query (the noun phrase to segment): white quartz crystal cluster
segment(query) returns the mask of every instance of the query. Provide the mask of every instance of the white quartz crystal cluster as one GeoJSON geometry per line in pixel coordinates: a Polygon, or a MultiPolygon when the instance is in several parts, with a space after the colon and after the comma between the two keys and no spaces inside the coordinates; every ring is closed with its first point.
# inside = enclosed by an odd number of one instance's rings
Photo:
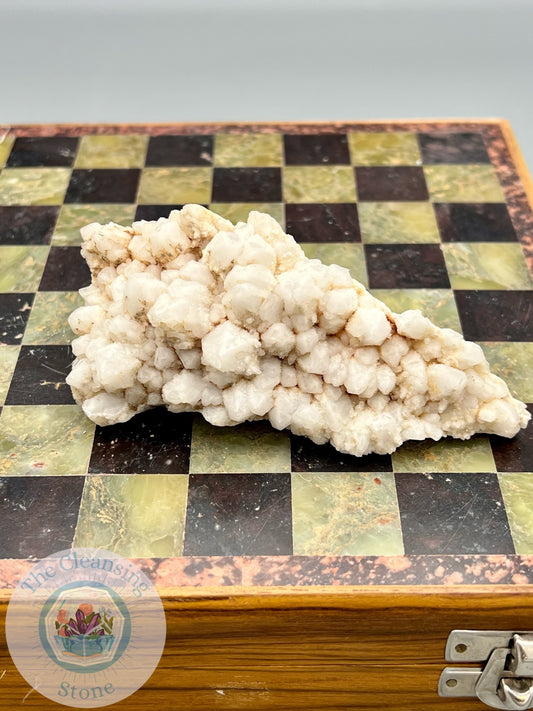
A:
{"type": "Polygon", "coordinates": [[[356,455],[393,452],[404,440],[448,437],[468,438],[478,431],[512,437],[530,418],[525,406],[511,396],[505,383],[490,371],[481,348],[452,330],[439,328],[415,309],[397,315],[368,293],[345,268],[306,258],[298,244],[268,215],[251,211],[247,222],[235,225],[198,205],[190,205],[154,222],[140,221],[128,226],[90,224],[82,230],[83,254],[92,272],[92,284],[80,291],[87,304],[73,311],[68,322],[78,336],[72,344],[76,359],[67,380],[88,418],[101,425],[123,422],[147,408],[164,405],[173,412],[198,411],[214,426],[234,425],[247,420],[266,419],[277,429],[287,428],[318,443],[331,442],[338,450],[356,455]]]}

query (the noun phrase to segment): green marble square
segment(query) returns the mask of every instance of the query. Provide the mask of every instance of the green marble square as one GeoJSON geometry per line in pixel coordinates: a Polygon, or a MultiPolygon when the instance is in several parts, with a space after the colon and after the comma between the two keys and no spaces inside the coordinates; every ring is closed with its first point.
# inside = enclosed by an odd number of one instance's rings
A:
{"type": "Polygon", "coordinates": [[[103,548],[127,557],[166,558],[182,556],[188,485],[188,476],[178,475],[137,474],[133,475],[96,475],[87,477],[84,489],[73,546],[103,548]]]}
{"type": "Polygon", "coordinates": [[[424,171],[431,200],[435,202],[505,202],[504,194],[497,175],[492,165],[466,164],[468,165],[434,165],[424,166],[424,171]]]}
{"type": "Polygon", "coordinates": [[[0,169],[4,167],[10,154],[12,147],[15,141],[15,136],[7,131],[5,130],[0,130],[0,169]]]}
{"type": "Polygon", "coordinates": [[[453,289],[480,290],[533,290],[533,280],[529,272],[520,244],[516,243],[498,243],[492,242],[480,243],[447,243],[442,245],[451,285],[453,289]]]}
{"type": "Polygon", "coordinates": [[[372,294],[386,304],[393,312],[398,313],[411,309],[418,309],[441,328],[451,328],[461,332],[460,320],[452,289],[373,289],[372,294]]]}
{"type": "Polygon", "coordinates": [[[140,183],[138,204],[180,204],[193,203],[208,204],[211,198],[213,168],[208,167],[148,167],[143,170],[140,183]]]}
{"type": "Polygon", "coordinates": [[[477,435],[468,440],[461,440],[449,438],[442,439],[436,442],[431,440],[406,442],[391,455],[394,472],[419,472],[423,473],[432,472],[495,472],[496,468],[488,436],[477,435]]]}
{"type": "Polygon", "coordinates": [[[216,134],[215,139],[214,162],[217,167],[257,167],[280,166],[283,161],[283,146],[281,134],[216,134]]]}
{"type": "Polygon", "coordinates": [[[482,348],[493,372],[504,380],[513,396],[525,402],[533,402],[533,343],[529,342],[479,342],[482,348]]]}
{"type": "Polygon", "coordinates": [[[104,224],[112,222],[126,226],[131,224],[134,220],[136,207],[134,204],[67,204],[62,206],[52,238],[52,246],[77,246],[82,244],[80,229],[93,222],[104,224]]]}
{"type": "Polygon", "coordinates": [[[332,203],[355,202],[356,198],[355,185],[355,178],[353,170],[350,166],[331,165],[333,166],[287,166],[283,168],[283,187],[284,201],[292,203],[332,203]]]}
{"type": "Polygon", "coordinates": [[[295,555],[400,555],[404,554],[400,519],[393,473],[354,473],[350,472],[332,473],[292,473],[293,550],[295,555]]]}
{"type": "Polygon", "coordinates": [[[75,168],[91,169],[98,168],[144,168],[148,143],[148,136],[138,135],[93,135],[82,137],[75,163],[75,168]]]}
{"type": "Polygon", "coordinates": [[[63,476],[81,476],[86,474],[93,441],[95,426],[77,405],[61,405],[25,406],[5,406],[0,416],[0,476],[44,475],[63,476]]]}
{"type": "Polygon", "coordinates": [[[8,392],[20,349],[20,346],[0,344],[0,406],[3,405],[8,392]]]}
{"type": "Polygon", "coordinates": [[[368,279],[363,245],[358,243],[310,243],[300,243],[306,256],[311,259],[318,259],[325,264],[335,264],[349,269],[352,277],[368,288],[368,279]]]}
{"type": "Polygon", "coordinates": [[[72,311],[85,303],[81,296],[76,292],[37,292],[29,319],[27,324],[22,343],[26,345],[69,344],[75,336],[68,324],[67,320],[72,311]]]}
{"type": "Polygon", "coordinates": [[[214,427],[198,415],[193,422],[190,462],[189,469],[190,473],[265,473],[278,472],[282,473],[291,471],[291,462],[290,439],[287,433],[274,430],[268,422],[260,421],[252,423],[244,423],[235,427],[214,427]]]}
{"type": "Polygon", "coordinates": [[[49,251],[49,246],[35,245],[26,246],[12,245],[2,245],[0,249],[0,292],[26,292],[37,291],[49,251]]]}
{"type": "Polygon", "coordinates": [[[348,140],[352,164],[360,166],[414,165],[421,165],[421,157],[416,135],[408,132],[379,132],[375,133],[361,132],[348,133],[348,140]]]}
{"type": "Polygon", "coordinates": [[[235,224],[240,221],[246,222],[250,211],[257,211],[267,213],[275,219],[281,224],[283,223],[283,207],[282,203],[211,203],[209,208],[221,216],[235,224]]]}
{"type": "Polygon", "coordinates": [[[519,473],[499,473],[498,477],[516,553],[520,555],[533,556],[533,472],[521,472],[519,473]]]}
{"type": "Polygon", "coordinates": [[[51,167],[18,168],[5,168],[0,174],[0,205],[58,205],[62,204],[72,172],[69,168],[51,167]]]}
{"type": "Polygon", "coordinates": [[[432,205],[428,202],[362,202],[357,205],[362,241],[366,243],[435,243],[440,242],[440,236],[432,205]]]}

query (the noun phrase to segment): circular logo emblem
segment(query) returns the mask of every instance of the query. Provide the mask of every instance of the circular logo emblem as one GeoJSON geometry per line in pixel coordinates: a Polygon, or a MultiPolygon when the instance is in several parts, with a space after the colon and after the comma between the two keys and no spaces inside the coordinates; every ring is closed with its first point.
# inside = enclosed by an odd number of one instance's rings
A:
{"type": "Polygon", "coordinates": [[[164,648],[166,629],[164,609],[156,589],[143,572],[130,561],[106,550],[89,548],[74,548],[55,553],[37,563],[19,583],[10,600],[6,621],[6,635],[10,654],[20,673],[35,690],[54,701],[72,707],[88,708],[110,705],[131,695],[144,684],[157,666],[164,648]]]}

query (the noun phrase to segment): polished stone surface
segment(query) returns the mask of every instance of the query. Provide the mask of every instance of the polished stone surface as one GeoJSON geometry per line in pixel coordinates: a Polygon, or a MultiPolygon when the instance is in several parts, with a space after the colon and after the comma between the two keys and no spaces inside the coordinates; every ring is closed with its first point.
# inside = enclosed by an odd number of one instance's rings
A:
{"type": "Polygon", "coordinates": [[[221,134],[216,135],[214,140],[216,165],[222,167],[245,167],[252,166],[257,167],[280,166],[283,162],[283,143],[282,136],[276,133],[266,134],[221,134]]]}
{"type": "Polygon", "coordinates": [[[170,475],[150,475],[137,474],[120,476],[97,475],[89,477],[83,493],[73,546],[102,548],[126,557],[171,558],[182,554],[188,483],[187,478],[170,475]]]}
{"type": "Polygon", "coordinates": [[[142,173],[138,197],[138,203],[143,204],[159,203],[157,204],[174,203],[183,204],[189,202],[205,203],[209,201],[211,193],[211,185],[212,173],[211,169],[203,167],[175,167],[161,168],[151,167],[145,169],[142,173]]]}
{"type": "Polygon", "coordinates": [[[213,173],[212,202],[225,202],[229,203],[238,202],[282,202],[282,178],[280,168],[272,167],[215,167],[213,173]]]}
{"type": "Polygon", "coordinates": [[[237,427],[214,427],[197,415],[194,419],[192,431],[191,454],[189,469],[190,473],[238,473],[291,472],[290,441],[288,433],[274,430],[265,422],[246,423],[237,427]]]}
{"type": "Polygon", "coordinates": [[[63,202],[72,171],[66,168],[35,167],[23,168],[9,168],[5,167],[0,174],[0,204],[5,205],[59,205],[63,202]]]}
{"type": "Polygon", "coordinates": [[[140,168],[144,167],[148,142],[148,136],[129,136],[119,135],[113,136],[99,135],[97,136],[85,136],[80,139],[80,144],[74,165],[77,168],[91,169],[98,168],[140,168]]]}
{"type": "Polygon", "coordinates": [[[159,135],[150,137],[147,150],[146,161],[146,166],[205,166],[212,164],[213,144],[213,137],[209,135],[159,135]]]}
{"type": "Polygon", "coordinates": [[[421,157],[416,134],[411,132],[370,132],[348,132],[348,138],[352,164],[361,166],[414,165],[421,165],[421,157]]]}
{"type": "Polygon", "coordinates": [[[0,476],[10,475],[15,476],[35,475],[50,476],[85,476],[91,450],[95,425],[89,421],[77,405],[24,405],[6,406],[2,409],[0,437],[0,476]]]}
{"type": "Polygon", "coordinates": [[[329,203],[355,202],[355,180],[352,167],[341,165],[309,166],[287,166],[283,172],[283,196],[286,203],[308,203],[312,202],[329,203]]]}
{"type": "Polygon", "coordinates": [[[521,246],[516,243],[467,243],[463,242],[446,244],[442,245],[452,288],[473,290],[488,289],[521,290],[533,289],[533,279],[527,268],[521,246]]]}
{"type": "Polygon", "coordinates": [[[22,341],[24,345],[70,344],[75,335],[70,328],[67,321],[68,317],[72,311],[85,303],[81,296],[77,292],[67,291],[54,291],[46,292],[36,292],[28,323],[25,329],[22,341]]]}
{"type": "Polygon", "coordinates": [[[497,175],[491,165],[428,165],[423,168],[431,200],[435,202],[505,202],[505,198],[497,175]]]}
{"type": "Polygon", "coordinates": [[[440,245],[436,244],[365,244],[364,248],[370,289],[385,288],[405,289],[420,288],[444,289],[450,287],[449,278],[443,254],[440,245]]]}
{"type": "Polygon", "coordinates": [[[325,243],[347,242],[352,243],[361,241],[358,213],[358,206],[354,203],[286,203],[285,208],[285,224],[286,232],[291,235],[300,243],[314,242],[325,243]]]}
{"type": "Polygon", "coordinates": [[[466,472],[471,473],[497,471],[491,448],[489,438],[483,435],[477,435],[465,441],[448,438],[435,442],[431,440],[426,440],[421,442],[411,441],[406,443],[391,455],[394,472],[466,472]]]}
{"type": "Polygon", "coordinates": [[[50,243],[60,206],[0,206],[0,245],[46,245],[50,243]]]}
{"type": "Polygon", "coordinates": [[[0,274],[0,292],[28,292],[37,290],[49,252],[49,247],[43,246],[8,245],[10,246],[0,246],[0,263],[2,267],[0,274]]]}
{"type": "Polygon", "coordinates": [[[65,197],[65,203],[81,204],[86,203],[133,203],[136,198],[140,173],[139,169],[110,168],[86,169],[77,168],[73,170],[65,197]]]}
{"type": "Polygon", "coordinates": [[[394,479],[392,473],[383,473],[378,476],[372,473],[329,472],[325,473],[296,473],[292,479],[293,505],[293,549],[295,555],[403,555],[403,544],[394,479]]]}
{"type": "Polygon", "coordinates": [[[440,242],[440,237],[432,205],[427,202],[361,202],[358,206],[359,218],[361,229],[361,238],[364,243],[427,243],[440,242]]]}

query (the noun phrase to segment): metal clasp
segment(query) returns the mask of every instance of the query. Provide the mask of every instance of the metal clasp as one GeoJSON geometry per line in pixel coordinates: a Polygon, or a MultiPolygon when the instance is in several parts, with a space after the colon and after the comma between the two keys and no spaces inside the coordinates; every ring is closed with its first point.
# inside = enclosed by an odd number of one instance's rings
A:
{"type": "Polygon", "coordinates": [[[448,667],[443,670],[439,682],[439,695],[443,697],[476,697],[492,708],[515,711],[533,708],[533,632],[522,632],[455,630],[449,636],[446,648],[446,662],[484,663],[484,667],[448,667]]]}

